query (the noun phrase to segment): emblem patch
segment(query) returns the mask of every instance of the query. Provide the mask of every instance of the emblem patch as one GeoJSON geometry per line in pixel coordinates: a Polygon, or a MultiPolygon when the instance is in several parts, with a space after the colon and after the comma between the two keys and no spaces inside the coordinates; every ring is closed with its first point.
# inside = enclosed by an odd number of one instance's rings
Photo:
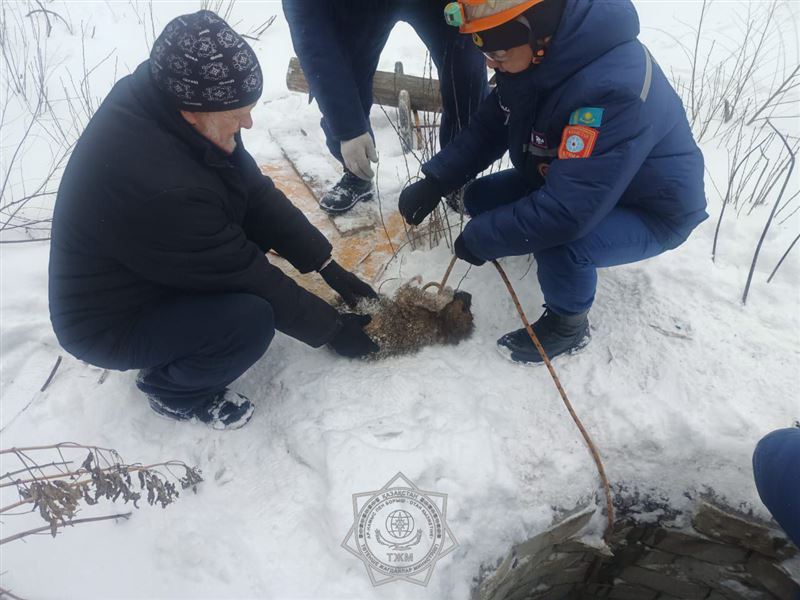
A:
{"type": "Polygon", "coordinates": [[[532,130],[531,137],[530,141],[531,145],[540,148],[547,149],[547,143],[546,136],[542,133],[537,132],[532,130]]]}
{"type": "Polygon", "coordinates": [[[586,158],[590,156],[594,148],[596,140],[599,134],[598,130],[590,127],[575,125],[568,125],[563,131],[561,143],[558,149],[558,159],[586,158]]]}
{"type": "Polygon", "coordinates": [[[570,114],[569,125],[582,125],[590,127],[598,127],[601,125],[604,112],[604,108],[592,107],[582,107],[570,114]]]}

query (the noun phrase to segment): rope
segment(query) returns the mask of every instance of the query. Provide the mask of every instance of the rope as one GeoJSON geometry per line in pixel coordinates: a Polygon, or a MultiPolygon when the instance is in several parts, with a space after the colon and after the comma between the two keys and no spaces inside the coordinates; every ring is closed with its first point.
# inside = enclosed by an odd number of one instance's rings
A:
{"type": "MultiPolygon", "coordinates": [[[[492,262],[506,286],[524,326],[529,336],[544,362],[559,393],[569,413],[579,430],[590,452],[597,468],[605,496],[607,508],[607,526],[603,537],[607,540],[613,529],[614,519],[614,510],[610,487],[603,463],[598,450],[586,429],[577,415],[569,399],[551,362],[539,340],[532,328],[526,316],[516,293],[504,270],[497,261],[493,260],[492,262]]],[[[440,288],[438,293],[442,293],[458,257],[454,255],[451,260],[440,283],[436,282],[431,282],[423,286],[423,291],[434,286],[440,288]]]]}
{"type": "MultiPolygon", "coordinates": [[[[603,537],[607,540],[613,529],[614,512],[610,488],[603,464],[599,453],[589,434],[578,417],[568,397],[550,360],[526,317],[516,293],[505,272],[496,260],[492,261],[506,286],[527,332],[548,369],[558,391],[569,413],[580,431],[597,467],[605,495],[607,507],[607,526],[603,537]]],[[[452,268],[452,262],[445,276],[445,282],[452,268]]]]}
{"type": "Polygon", "coordinates": [[[439,289],[438,293],[441,294],[444,290],[448,279],[454,267],[458,257],[454,254],[450,262],[448,267],[441,281],[442,282],[430,282],[424,285],[422,289],[424,291],[431,287],[435,286],[439,289]]]}

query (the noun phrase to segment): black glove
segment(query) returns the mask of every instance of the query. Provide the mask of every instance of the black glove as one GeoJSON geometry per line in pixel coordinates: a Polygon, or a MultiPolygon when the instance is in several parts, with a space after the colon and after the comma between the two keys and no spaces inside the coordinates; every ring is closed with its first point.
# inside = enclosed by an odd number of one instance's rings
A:
{"type": "Polygon", "coordinates": [[[399,212],[410,225],[419,225],[424,219],[429,214],[434,210],[439,203],[442,196],[439,183],[429,177],[425,178],[412,184],[407,187],[401,192],[398,205],[399,212]]]}
{"type": "Polygon", "coordinates": [[[351,358],[358,358],[379,351],[379,346],[362,330],[366,325],[370,323],[371,319],[370,315],[360,315],[352,313],[346,313],[339,316],[342,325],[329,344],[339,355],[351,358]]]}
{"type": "Polygon", "coordinates": [[[454,251],[457,257],[476,266],[482,266],[486,261],[475,256],[468,248],[462,233],[454,242],[454,251]]]}
{"type": "Polygon", "coordinates": [[[344,269],[334,261],[332,261],[319,272],[327,284],[335,291],[340,294],[347,305],[352,307],[357,304],[360,298],[377,298],[378,296],[372,288],[352,273],[344,269]]]}

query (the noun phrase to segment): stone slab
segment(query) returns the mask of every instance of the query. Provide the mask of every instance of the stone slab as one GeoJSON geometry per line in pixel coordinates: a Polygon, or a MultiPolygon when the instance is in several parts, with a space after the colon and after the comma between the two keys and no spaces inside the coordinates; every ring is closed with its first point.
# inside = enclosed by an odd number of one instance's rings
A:
{"type": "Polygon", "coordinates": [[[654,600],[660,593],[643,586],[618,581],[610,592],[606,597],[612,600],[654,600]]]}
{"type": "Polygon", "coordinates": [[[696,558],[717,564],[724,565],[742,562],[746,559],[749,553],[747,549],[739,548],[707,540],[699,536],[679,531],[674,531],[663,529],[657,529],[643,539],[646,544],[663,551],[696,558]]]}
{"type": "Polygon", "coordinates": [[[660,550],[650,550],[643,554],[636,562],[637,565],[645,568],[656,567],[660,567],[665,565],[669,565],[675,562],[678,557],[672,553],[664,552],[660,550]]]}
{"type": "Polygon", "coordinates": [[[686,576],[690,581],[716,589],[722,588],[722,581],[735,581],[743,585],[752,585],[752,579],[741,564],[734,564],[726,566],[715,564],[689,557],[678,557],[673,566],[676,569],[686,576]]]}
{"type": "Polygon", "coordinates": [[[575,590],[573,585],[567,584],[553,587],[544,592],[532,594],[527,598],[530,600],[573,600],[575,597],[575,590]]]}
{"type": "Polygon", "coordinates": [[[800,598],[800,587],[793,581],[785,570],[766,559],[754,553],[747,562],[746,569],[753,577],[771,593],[782,599],[791,599],[800,598]]]}
{"type": "Polygon", "coordinates": [[[696,530],[710,538],[750,549],[769,557],[785,559],[796,555],[798,551],[785,535],[777,529],[741,513],[736,512],[730,509],[721,507],[704,500],[700,505],[692,521],[696,530]]]}
{"type": "Polygon", "coordinates": [[[620,573],[619,578],[628,583],[642,586],[660,592],[680,597],[686,600],[703,599],[710,591],[708,587],[695,584],[680,579],[674,576],[635,566],[628,566],[620,573]]]}

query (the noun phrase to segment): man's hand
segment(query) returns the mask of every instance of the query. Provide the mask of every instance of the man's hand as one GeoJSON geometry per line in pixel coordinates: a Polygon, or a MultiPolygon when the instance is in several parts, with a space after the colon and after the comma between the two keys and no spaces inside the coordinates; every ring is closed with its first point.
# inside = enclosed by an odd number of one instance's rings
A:
{"type": "Polygon", "coordinates": [[[374,175],[370,162],[378,163],[378,158],[373,139],[371,135],[367,132],[353,139],[342,141],[340,145],[341,152],[345,166],[348,170],[363,180],[369,181],[373,179],[374,175]]]}
{"type": "Polygon", "coordinates": [[[347,305],[351,307],[355,306],[361,298],[369,298],[376,299],[378,296],[372,288],[352,273],[344,269],[334,261],[332,261],[319,271],[320,274],[328,285],[335,291],[340,294],[347,305]]]}
{"type": "Polygon", "coordinates": [[[410,185],[403,190],[400,195],[398,207],[399,211],[406,221],[408,223],[415,226],[420,224],[428,214],[432,212],[440,202],[442,195],[440,191],[440,187],[436,181],[427,177],[410,185]]]}
{"type": "Polygon", "coordinates": [[[456,256],[460,259],[470,263],[476,266],[482,266],[486,261],[475,256],[468,248],[462,233],[454,242],[454,251],[456,256]]]}
{"type": "Polygon", "coordinates": [[[339,355],[350,358],[359,358],[378,351],[380,347],[362,330],[366,325],[370,323],[371,319],[370,315],[360,315],[352,313],[345,313],[340,316],[342,326],[329,344],[339,355]]]}

